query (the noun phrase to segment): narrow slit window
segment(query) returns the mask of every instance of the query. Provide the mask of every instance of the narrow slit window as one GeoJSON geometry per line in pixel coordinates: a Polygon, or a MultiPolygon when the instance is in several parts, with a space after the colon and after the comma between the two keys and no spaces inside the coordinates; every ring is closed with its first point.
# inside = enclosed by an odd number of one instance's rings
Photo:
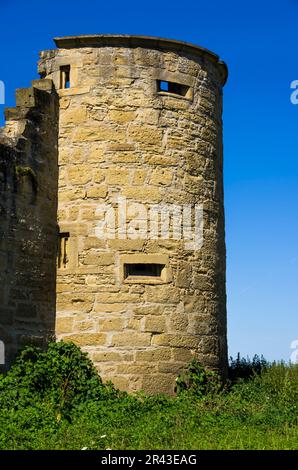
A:
{"type": "Polygon", "coordinates": [[[70,236],[69,232],[60,232],[59,235],[58,256],[57,264],[59,269],[64,268],[66,268],[68,263],[68,246],[69,236],[70,236]]]}
{"type": "Polygon", "coordinates": [[[61,66],[60,69],[60,88],[62,89],[66,89],[70,88],[70,66],[68,65],[64,66],[61,66]]]}
{"type": "Polygon", "coordinates": [[[157,83],[158,91],[161,92],[165,92],[178,95],[180,96],[187,97],[190,87],[186,85],[183,85],[178,83],[166,81],[158,80],[157,83]]]}
{"type": "Polygon", "coordinates": [[[128,264],[124,264],[124,275],[125,279],[138,277],[140,277],[161,278],[162,272],[165,267],[165,265],[164,264],[142,263],[130,263],[128,264]]]}

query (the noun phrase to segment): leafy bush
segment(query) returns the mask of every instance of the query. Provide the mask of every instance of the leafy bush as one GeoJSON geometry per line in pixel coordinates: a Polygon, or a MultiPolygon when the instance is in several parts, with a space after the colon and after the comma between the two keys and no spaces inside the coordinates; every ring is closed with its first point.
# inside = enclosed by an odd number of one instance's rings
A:
{"type": "Polygon", "coordinates": [[[0,375],[0,407],[9,407],[10,409],[21,408],[43,400],[49,403],[56,411],[59,420],[62,416],[68,416],[73,407],[86,400],[97,400],[114,397],[118,393],[111,384],[105,386],[92,363],[85,353],[72,343],[50,342],[46,353],[35,347],[28,346],[21,352],[16,361],[5,377],[0,375]]]}
{"type": "Polygon", "coordinates": [[[176,380],[176,390],[178,395],[185,392],[194,396],[198,398],[202,398],[204,396],[217,393],[221,387],[221,382],[219,376],[214,372],[207,369],[197,361],[198,360],[193,359],[190,364],[187,371],[179,376],[176,380]]]}

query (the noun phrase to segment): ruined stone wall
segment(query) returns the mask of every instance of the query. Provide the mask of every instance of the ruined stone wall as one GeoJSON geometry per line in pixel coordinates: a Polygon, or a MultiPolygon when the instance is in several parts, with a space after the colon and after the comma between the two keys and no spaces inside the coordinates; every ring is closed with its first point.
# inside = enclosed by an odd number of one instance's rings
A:
{"type": "MultiPolygon", "coordinates": [[[[226,344],[225,255],[222,174],[222,146],[221,95],[226,73],[224,65],[212,54],[164,42],[142,40],[137,38],[129,43],[123,39],[95,38],[85,40],[57,40],[60,49],[42,52],[39,68],[41,75],[52,79],[58,91],[60,100],[59,129],[59,204],[58,215],[61,237],[57,289],[57,310],[56,331],[58,337],[75,342],[88,352],[103,378],[111,380],[119,387],[131,391],[144,389],[148,392],[173,392],[176,376],[194,356],[208,366],[225,373],[227,355],[226,344]],[[119,213],[117,202],[119,195],[128,202],[143,203],[148,210],[151,204],[203,204],[204,214],[203,246],[197,250],[186,250],[184,240],[152,238],[149,232],[141,238],[131,239],[128,234],[133,213],[127,218],[125,234],[118,232],[115,238],[99,238],[96,229],[99,218],[98,207],[109,203],[119,213]],[[162,276],[125,276],[126,263],[158,263],[164,266],[162,276]],[[169,91],[159,90],[159,80],[177,84],[169,91]]],[[[120,225],[116,218],[116,231],[120,225]]]]}
{"type": "Polygon", "coordinates": [[[17,351],[27,344],[44,345],[49,336],[54,334],[55,312],[56,255],[57,247],[57,185],[58,177],[57,154],[57,133],[58,103],[56,93],[50,80],[34,80],[32,88],[16,90],[16,108],[6,109],[6,126],[0,130],[0,339],[5,345],[5,367],[9,366],[17,351]]]}

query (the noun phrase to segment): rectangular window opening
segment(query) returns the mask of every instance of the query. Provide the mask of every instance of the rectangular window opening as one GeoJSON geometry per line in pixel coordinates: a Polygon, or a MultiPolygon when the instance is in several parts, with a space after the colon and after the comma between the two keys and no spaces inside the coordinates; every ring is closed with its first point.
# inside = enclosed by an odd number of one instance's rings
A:
{"type": "Polygon", "coordinates": [[[59,234],[59,239],[57,263],[59,269],[64,268],[66,268],[68,263],[68,241],[70,236],[69,232],[62,232],[60,233],[59,234]]]}
{"type": "Polygon", "coordinates": [[[60,66],[60,88],[62,89],[66,89],[70,88],[70,65],[60,66]]]}
{"type": "Polygon", "coordinates": [[[181,96],[186,97],[189,91],[190,87],[188,86],[172,82],[160,80],[158,80],[157,83],[159,92],[165,92],[178,95],[181,96]]]}
{"type": "Polygon", "coordinates": [[[124,278],[127,279],[131,277],[144,277],[157,278],[161,278],[162,272],[165,267],[165,265],[164,264],[146,263],[126,263],[128,264],[124,264],[124,278]]]}

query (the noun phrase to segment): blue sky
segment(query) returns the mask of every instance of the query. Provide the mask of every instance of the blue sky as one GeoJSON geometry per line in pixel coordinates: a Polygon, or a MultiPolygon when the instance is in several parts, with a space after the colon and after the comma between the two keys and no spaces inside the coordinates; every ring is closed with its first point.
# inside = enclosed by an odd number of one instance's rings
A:
{"type": "MultiPolygon", "coordinates": [[[[252,0],[248,2],[214,0],[209,2],[198,0],[164,2],[153,0],[146,2],[134,1],[79,1],[63,2],[55,0],[41,1],[0,0],[1,25],[0,34],[1,53],[0,78],[6,85],[6,106],[14,106],[14,88],[30,86],[30,79],[37,78],[36,65],[39,50],[55,48],[51,38],[55,36],[101,33],[141,34],[173,38],[195,43],[212,50],[225,60],[229,68],[229,79],[224,91],[225,207],[226,211],[228,321],[229,352],[234,356],[239,350],[242,355],[264,354],[267,359],[289,359],[291,352],[290,343],[298,337],[298,209],[298,161],[297,157],[298,133],[298,107],[290,103],[290,83],[298,78],[297,41],[298,0],[268,1],[252,0]]],[[[1,117],[4,106],[0,106],[1,117]]]]}

